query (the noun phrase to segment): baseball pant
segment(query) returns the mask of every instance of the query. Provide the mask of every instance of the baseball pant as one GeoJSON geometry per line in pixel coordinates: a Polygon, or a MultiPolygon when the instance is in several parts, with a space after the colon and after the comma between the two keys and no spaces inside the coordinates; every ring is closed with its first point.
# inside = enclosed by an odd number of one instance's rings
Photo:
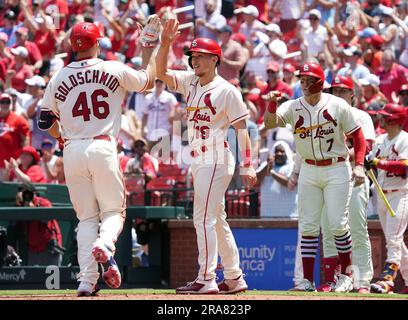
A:
{"type": "Polygon", "coordinates": [[[404,242],[404,233],[407,227],[408,221],[408,191],[402,191],[392,192],[385,195],[396,214],[395,217],[391,217],[387,211],[386,207],[380,196],[377,195],[377,201],[378,213],[386,241],[387,255],[386,263],[394,263],[398,265],[406,286],[408,286],[408,250],[404,242]]]}
{"type": "MultiPolygon", "coordinates": [[[[350,231],[353,239],[352,248],[353,273],[354,279],[354,284],[356,288],[365,287],[369,287],[373,276],[373,268],[371,254],[371,245],[367,228],[367,217],[366,212],[369,196],[369,182],[367,177],[365,183],[359,186],[353,188],[349,209],[349,219],[350,231]]],[[[333,257],[338,255],[337,249],[335,245],[335,240],[329,229],[329,224],[326,210],[324,210],[321,223],[323,238],[323,247],[324,257],[333,257]]]]}
{"type": "Polygon", "coordinates": [[[298,187],[299,226],[302,231],[302,236],[309,236],[318,237],[320,233],[321,214],[324,206],[326,206],[327,210],[330,232],[335,236],[341,236],[349,231],[348,219],[349,203],[352,190],[351,169],[349,162],[342,162],[328,166],[320,167],[303,163],[299,176],[298,187]]]}
{"type": "Polygon", "coordinates": [[[242,273],[239,264],[239,252],[234,237],[226,220],[226,215],[224,203],[224,196],[233,174],[235,166],[234,159],[230,151],[226,151],[226,160],[222,161],[215,159],[215,163],[211,164],[194,162],[191,166],[194,184],[194,212],[193,219],[197,237],[199,270],[198,275],[198,280],[205,281],[215,279],[215,271],[217,266],[218,254],[220,255],[222,264],[224,268],[224,277],[227,279],[233,279],[239,277],[242,273]]]}
{"type": "Polygon", "coordinates": [[[111,141],[90,139],[82,140],[71,140],[66,143],[63,156],[65,177],[71,200],[79,220],[77,237],[78,245],[78,260],[80,268],[79,281],[87,281],[95,284],[99,278],[98,267],[92,255],[92,249],[96,240],[103,243],[114,252],[116,240],[122,229],[125,217],[125,191],[123,177],[118,160],[115,141],[111,137],[111,141]]]}

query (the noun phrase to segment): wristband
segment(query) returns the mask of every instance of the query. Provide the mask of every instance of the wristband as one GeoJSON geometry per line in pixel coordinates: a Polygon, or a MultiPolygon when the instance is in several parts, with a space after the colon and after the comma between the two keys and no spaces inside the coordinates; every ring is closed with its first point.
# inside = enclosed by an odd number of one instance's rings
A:
{"type": "Polygon", "coordinates": [[[274,113],[272,114],[276,113],[277,109],[277,103],[275,101],[271,101],[269,104],[267,109],[269,113],[274,113]]]}

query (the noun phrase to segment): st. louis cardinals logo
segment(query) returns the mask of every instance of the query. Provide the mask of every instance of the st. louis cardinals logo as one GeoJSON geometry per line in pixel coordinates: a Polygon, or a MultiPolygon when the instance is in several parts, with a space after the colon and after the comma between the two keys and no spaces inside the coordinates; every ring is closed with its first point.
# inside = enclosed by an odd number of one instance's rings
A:
{"type": "Polygon", "coordinates": [[[204,104],[209,108],[211,113],[214,115],[216,114],[216,110],[215,109],[212,105],[210,97],[211,95],[211,93],[209,93],[205,95],[204,100],[204,104]]]}
{"type": "Polygon", "coordinates": [[[333,124],[337,128],[337,122],[329,113],[327,109],[325,109],[322,114],[324,119],[328,121],[323,123],[314,125],[308,127],[304,127],[304,120],[303,116],[299,115],[299,117],[295,124],[294,129],[294,134],[299,134],[299,138],[304,139],[311,136],[313,130],[316,130],[316,134],[314,135],[314,139],[323,138],[328,135],[334,133],[334,129],[331,127],[324,129],[322,127],[329,124],[333,124]]]}
{"type": "Polygon", "coordinates": [[[206,113],[202,114],[199,112],[203,110],[208,110],[210,111],[212,115],[216,115],[216,108],[212,105],[211,98],[211,93],[207,93],[205,96],[203,101],[205,105],[205,107],[188,107],[186,108],[189,114],[190,111],[194,111],[193,117],[189,120],[196,122],[201,121],[210,122],[211,120],[210,116],[206,113]]]}
{"type": "Polygon", "coordinates": [[[197,47],[197,43],[195,39],[191,44],[191,46],[192,48],[197,47]]]}

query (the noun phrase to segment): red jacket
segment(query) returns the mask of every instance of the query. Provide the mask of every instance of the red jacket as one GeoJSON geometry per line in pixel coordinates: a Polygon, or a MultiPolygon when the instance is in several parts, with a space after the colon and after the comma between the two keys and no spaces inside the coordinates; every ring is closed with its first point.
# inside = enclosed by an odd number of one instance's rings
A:
{"type": "MultiPolygon", "coordinates": [[[[56,240],[59,246],[62,246],[62,237],[61,233],[60,228],[56,220],[51,220],[46,223],[41,221],[35,220],[37,221],[30,221],[28,225],[28,247],[30,252],[45,252],[51,240],[54,239],[56,240]]],[[[52,207],[51,203],[48,199],[40,197],[34,197],[33,201],[36,207],[52,207]]]]}

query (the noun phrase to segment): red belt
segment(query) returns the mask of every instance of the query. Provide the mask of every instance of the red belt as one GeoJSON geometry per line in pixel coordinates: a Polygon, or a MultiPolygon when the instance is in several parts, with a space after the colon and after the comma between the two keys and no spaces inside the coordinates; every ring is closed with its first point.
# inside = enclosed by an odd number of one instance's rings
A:
{"type": "Polygon", "coordinates": [[[400,191],[399,189],[394,189],[390,190],[382,190],[384,194],[395,192],[400,191]]]}
{"type": "MultiPolygon", "coordinates": [[[[311,165],[320,166],[327,166],[331,165],[336,162],[334,162],[334,159],[318,160],[305,159],[305,162],[311,165]]],[[[346,159],[342,157],[338,157],[340,158],[337,158],[337,162],[341,162],[345,161],[346,159]]]]}
{"type": "MultiPolygon", "coordinates": [[[[203,153],[207,151],[208,151],[208,150],[207,146],[203,145],[202,145],[200,149],[202,153],[203,153]]],[[[194,150],[190,152],[192,157],[196,157],[200,154],[196,151],[194,150]]],[[[224,147],[226,148],[230,147],[229,146],[227,141],[224,141],[224,147]]]]}

